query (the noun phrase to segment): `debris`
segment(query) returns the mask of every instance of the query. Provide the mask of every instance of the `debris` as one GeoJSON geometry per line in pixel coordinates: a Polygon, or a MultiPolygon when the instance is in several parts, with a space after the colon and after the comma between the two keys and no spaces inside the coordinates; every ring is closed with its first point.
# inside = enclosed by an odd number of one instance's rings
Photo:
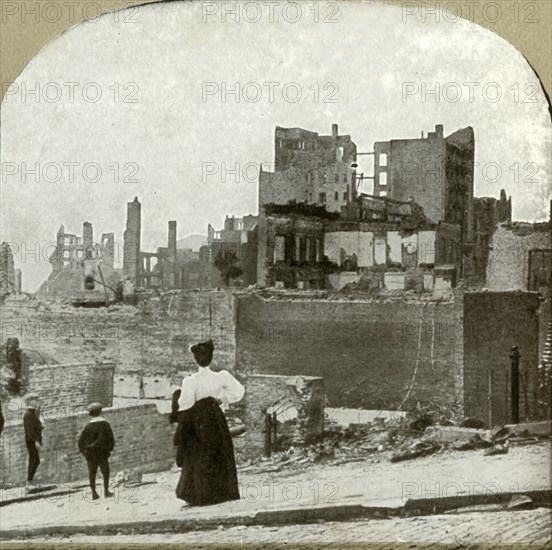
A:
{"type": "Polygon", "coordinates": [[[471,441],[456,441],[451,445],[451,449],[459,451],[472,450],[475,448],[473,442],[471,441]]]}
{"type": "Polygon", "coordinates": [[[475,434],[472,439],[471,442],[473,445],[473,449],[485,449],[493,446],[493,445],[492,441],[489,441],[482,436],[478,434],[475,434]]]}
{"type": "Polygon", "coordinates": [[[461,422],[460,427],[468,428],[481,429],[485,429],[488,425],[483,421],[477,418],[473,417],[469,417],[467,418],[466,418],[461,422]]]}
{"type": "Polygon", "coordinates": [[[399,450],[392,455],[390,459],[391,462],[396,462],[408,460],[432,454],[440,450],[441,446],[435,443],[428,441],[417,441],[405,450],[399,450]]]}
{"type": "Polygon", "coordinates": [[[501,444],[497,444],[492,447],[487,449],[484,453],[484,456],[491,456],[503,454],[507,454],[508,452],[508,447],[505,445],[501,444]]]}
{"type": "Polygon", "coordinates": [[[143,472],[139,471],[133,471],[129,470],[127,471],[123,470],[118,472],[113,480],[113,484],[115,487],[125,485],[133,485],[142,483],[143,472]]]}
{"type": "Polygon", "coordinates": [[[510,431],[507,427],[502,426],[502,427],[496,426],[498,427],[495,427],[490,430],[490,434],[493,441],[497,442],[502,441],[506,439],[510,436],[511,432],[510,431]]]}

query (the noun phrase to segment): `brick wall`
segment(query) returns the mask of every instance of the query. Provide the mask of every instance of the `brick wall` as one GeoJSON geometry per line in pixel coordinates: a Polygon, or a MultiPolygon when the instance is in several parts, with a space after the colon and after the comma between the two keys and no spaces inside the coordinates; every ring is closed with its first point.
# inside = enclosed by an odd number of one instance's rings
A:
{"type": "Polygon", "coordinates": [[[111,364],[94,364],[88,369],[87,392],[87,397],[88,403],[95,402],[99,402],[105,407],[111,407],[113,403],[114,372],[115,366],[112,362],[111,364]]]}
{"type": "Polygon", "coordinates": [[[99,402],[105,407],[110,407],[113,402],[113,380],[115,365],[111,363],[97,364],[91,363],[83,364],[69,364],[33,365],[28,368],[28,379],[26,387],[27,393],[35,393],[39,395],[41,404],[41,410],[45,412],[55,410],[60,410],[68,407],[83,410],[90,402],[99,402]]]}
{"type": "Polygon", "coordinates": [[[510,363],[509,354],[512,346],[517,345],[521,354],[520,369],[522,380],[520,384],[520,418],[534,418],[536,413],[535,406],[537,383],[538,337],[538,317],[539,297],[537,293],[523,292],[476,292],[464,294],[464,377],[465,411],[469,415],[488,421],[489,376],[491,376],[492,424],[502,424],[510,421],[510,363]]]}
{"type": "MultiPolygon", "coordinates": [[[[154,405],[129,405],[122,408],[104,409],[104,416],[111,424],[115,437],[115,448],[110,460],[112,478],[120,470],[138,470],[144,472],[164,471],[170,468],[174,462],[175,454],[173,444],[174,425],[168,425],[168,415],[159,414],[154,405]]],[[[41,462],[35,479],[37,483],[66,483],[71,481],[87,479],[86,461],[77,449],[77,439],[90,417],[85,413],[78,413],[71,415],[44,419],[43,446],[41,453],[41,462]]],[[[21,418],[15,418],[7,415],[8,422],[0,439],[0,486],[3,488],[24,483],[26,479],[27,455],[21,418]]]]}
{"type": "Polygon", "coordinates": [[[188,348],[190,344],[212,337],[216,347],[214,363],[230,370],[234,368],[235,354],[234,325],[234,299],[231,293],[221,291],[172,291],[164,293],[145,292],[140,295],[139,307],[119,306],[95,309],[74,308],[68,305],[31,301],[24,303],[5,303],[2,309],[2,344],[10,337],[18,337],[22,350],[33,349],[47,354],[64,363],[93,363],[98,360],[115,362],[117,373],[140,370],[146,373],[168,373],[195,368],[193,357],[188,348]]]}
{"type": "Polygon", "coordinates": [[[267,374],[320,376],[324,378],[328,405],[378,409],[397,409],[405,399],[405,406],[414,405],[418,400],[438,403],[446,408],[462,396],[462,306],[453,302],[438,302],[378,300],[354,301],[263,299],[258,296],[240,296],[238,305],[237,370],[239,374],[267,374]]]}

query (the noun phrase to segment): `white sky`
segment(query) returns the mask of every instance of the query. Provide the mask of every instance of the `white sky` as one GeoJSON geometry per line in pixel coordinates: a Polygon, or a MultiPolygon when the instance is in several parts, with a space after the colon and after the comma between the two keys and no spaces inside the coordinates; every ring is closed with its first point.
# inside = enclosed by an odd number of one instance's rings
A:
{"type": "MultiPolygon", "coordinates": [[[[350,134],[361,152],[372,151],[373,141],[418,137],[442,123],[446,135],[471,124],[475,131],[476,149],[475,196],[497,196],[501,187],[513,198],[513,217],[520,220],[537,221],[547,219],[551,169],[550,116],[537,78],[519,52],[495,34],[464,20],[454,23],[406,19],[398,7],[365,2],[340,4],[335,24],[321,22],[331,11],[326,2],[319,3],[319,23],[313,22],[312,2],[302,2],[302,16],[296,24],[284,20],[281,6],[275,6],[273,22],[265,5],[259,22],[235,21],[231,14],[223,23],[220,12],[202,21],[202,3],[172,2],[145,6],[117,18],[114,13],[70,29],[40,51],[21,74],[1,109],[1,239],[33,251],[37,242],[45,252],[38,257],[16,252],[16,266],[23,269],[24,290],[33,292],[52,270],[46,259],[61,223],[67,231],[81,234],[83,221],[91,221],[98,242],[102,232],[115,232],[116,241],[122,243],[127,203],[137,195],[142,203],[142,239],[144,251],[167,245],[167,220],[177,219],[179,239],[191,233],[205,233],[208,221],[219,229],[226,214],[242,215],[257,212],[257,185],[253,166],[236,183],[232,174],[224,182],[220,173],[204,178],[201,172],[219,167],[273,162],[274,126],[300,127],[329,135],[332,123],[338,123],[340,134],[350,134]],[[259,102],[218,94],[201,99],[205,81],[229,88],[257,82],[262,93],[259,102]],[[460,89],[461,100],[454,102],[417,92],[403,100],[403,82],[430,88],[456,82],[446,88],[451,100],[460,89]],[[291,82],[302,86],[302,99],[294,103],[283,98],[282,89],[291,82]],[[498,102],[485,101],[482,89],[495,81],[503,94],[498,102]],[[89,183],[95,170],[83,174],[83,165],[96,162],[102,172],[98,183],[89,183]],[[32,174],[22,177],[21,163],[31,169],[39,162],[38,183],[32,174]],[[113,100],[117,84],[121,100],[135,90],[136,104],[113,100]],[[99,101],[84,101],[82,92],[86,83],[90,100],[99,88],[103,94],[99,101]],[[135,163],[139,168],[132,181],[121,181],[131,173],[124,163],[135,163]],[[39,97],[22,93],[24,85],[28,90],[38,86],[39,97]],[[314,83],[319,83],[319,102],[314,102],[314,83]],[[110,167],[120,163],[119,182],[110,167]],[[268,82],[277,82],[271,102],[268,82]],[[477,82],[470,102],[468,82],[477,82]],[[335,104],[322,101],[334,90],[335,104]],[[67,163],[75,163],[74,182],[67,163]],[[56,173],[56,163],[61,168],[59,182],[56,173]],[[497,180],[496,164],[502,172],[497,180]]],[[[360,157],[361,170],[371,174],[371,157],[360,157]]],[[[494,99],[496,86],[486,88],[488,99],[494,99]]],[[[288,98],[294,98],[295,85],[288,87],[288,98]]]]}

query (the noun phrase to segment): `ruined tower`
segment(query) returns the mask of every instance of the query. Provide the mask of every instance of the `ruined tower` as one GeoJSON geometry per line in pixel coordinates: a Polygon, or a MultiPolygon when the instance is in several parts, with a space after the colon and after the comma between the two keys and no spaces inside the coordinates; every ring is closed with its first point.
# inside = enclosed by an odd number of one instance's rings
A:
{"type": "Polygon", "coordinates": [[[136,196],[134,201],[127,203],[127,220],[126,229],[124,233],[123,268],[123,273],[135,286],[140,286],[140,273],[141,269],[140,256],[141,215],[141,204],[136,196]]]}
{"type": "Polygon", "coordinates": [[[102,234],[101,246],[102,260],[103,265],[111,269],[115,268],[114,267],[114,255],[115,249],[114,232],[102,234]]]}
{"type": "Polygon", "coordinates": [[[93,226],[90,222],[84,222],[82,230],[83,257],[85,259],[93,259],[94,255],[93,226]]]}
{"type": "Polygon", "coordinates": [[[168,221],[168,252],[167,256],[168,262],[168,278],[169,287],[174,288],[178,286],[177,275],[176,270],[177,248],[177,221],[168,221]]]}

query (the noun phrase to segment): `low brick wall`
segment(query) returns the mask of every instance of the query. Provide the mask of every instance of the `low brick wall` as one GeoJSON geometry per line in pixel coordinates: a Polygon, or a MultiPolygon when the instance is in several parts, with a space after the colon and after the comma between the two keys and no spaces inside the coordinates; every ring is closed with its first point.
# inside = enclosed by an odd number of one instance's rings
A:
{"type": "MultiPolygon", "coordinates": [[[[111,423],[116,443],[110,461],[112,477],[120,470],[138,470],[144,472],[150,472],[167,470],[173,465],[175,458],[173,443],[174,425],[169,424],[168,415],[160,414],[153,404],[129,404],[122,408],[112,408],[104,410],[104,417],[111,423]]],[[[86,461],[77,448],[78,437],[90,417],[85,413],[78,412],[69,416],[48,417],[44,420],[43,445],[41,452],[41,462],[35,478],[37,483],[64,483],[87,478],[86,461]]],[[[21,417],[16,418],[7,416],[8,421],[0,438],[0,487],[5,488],[26,482],[27,454],[21,417]]]]}

